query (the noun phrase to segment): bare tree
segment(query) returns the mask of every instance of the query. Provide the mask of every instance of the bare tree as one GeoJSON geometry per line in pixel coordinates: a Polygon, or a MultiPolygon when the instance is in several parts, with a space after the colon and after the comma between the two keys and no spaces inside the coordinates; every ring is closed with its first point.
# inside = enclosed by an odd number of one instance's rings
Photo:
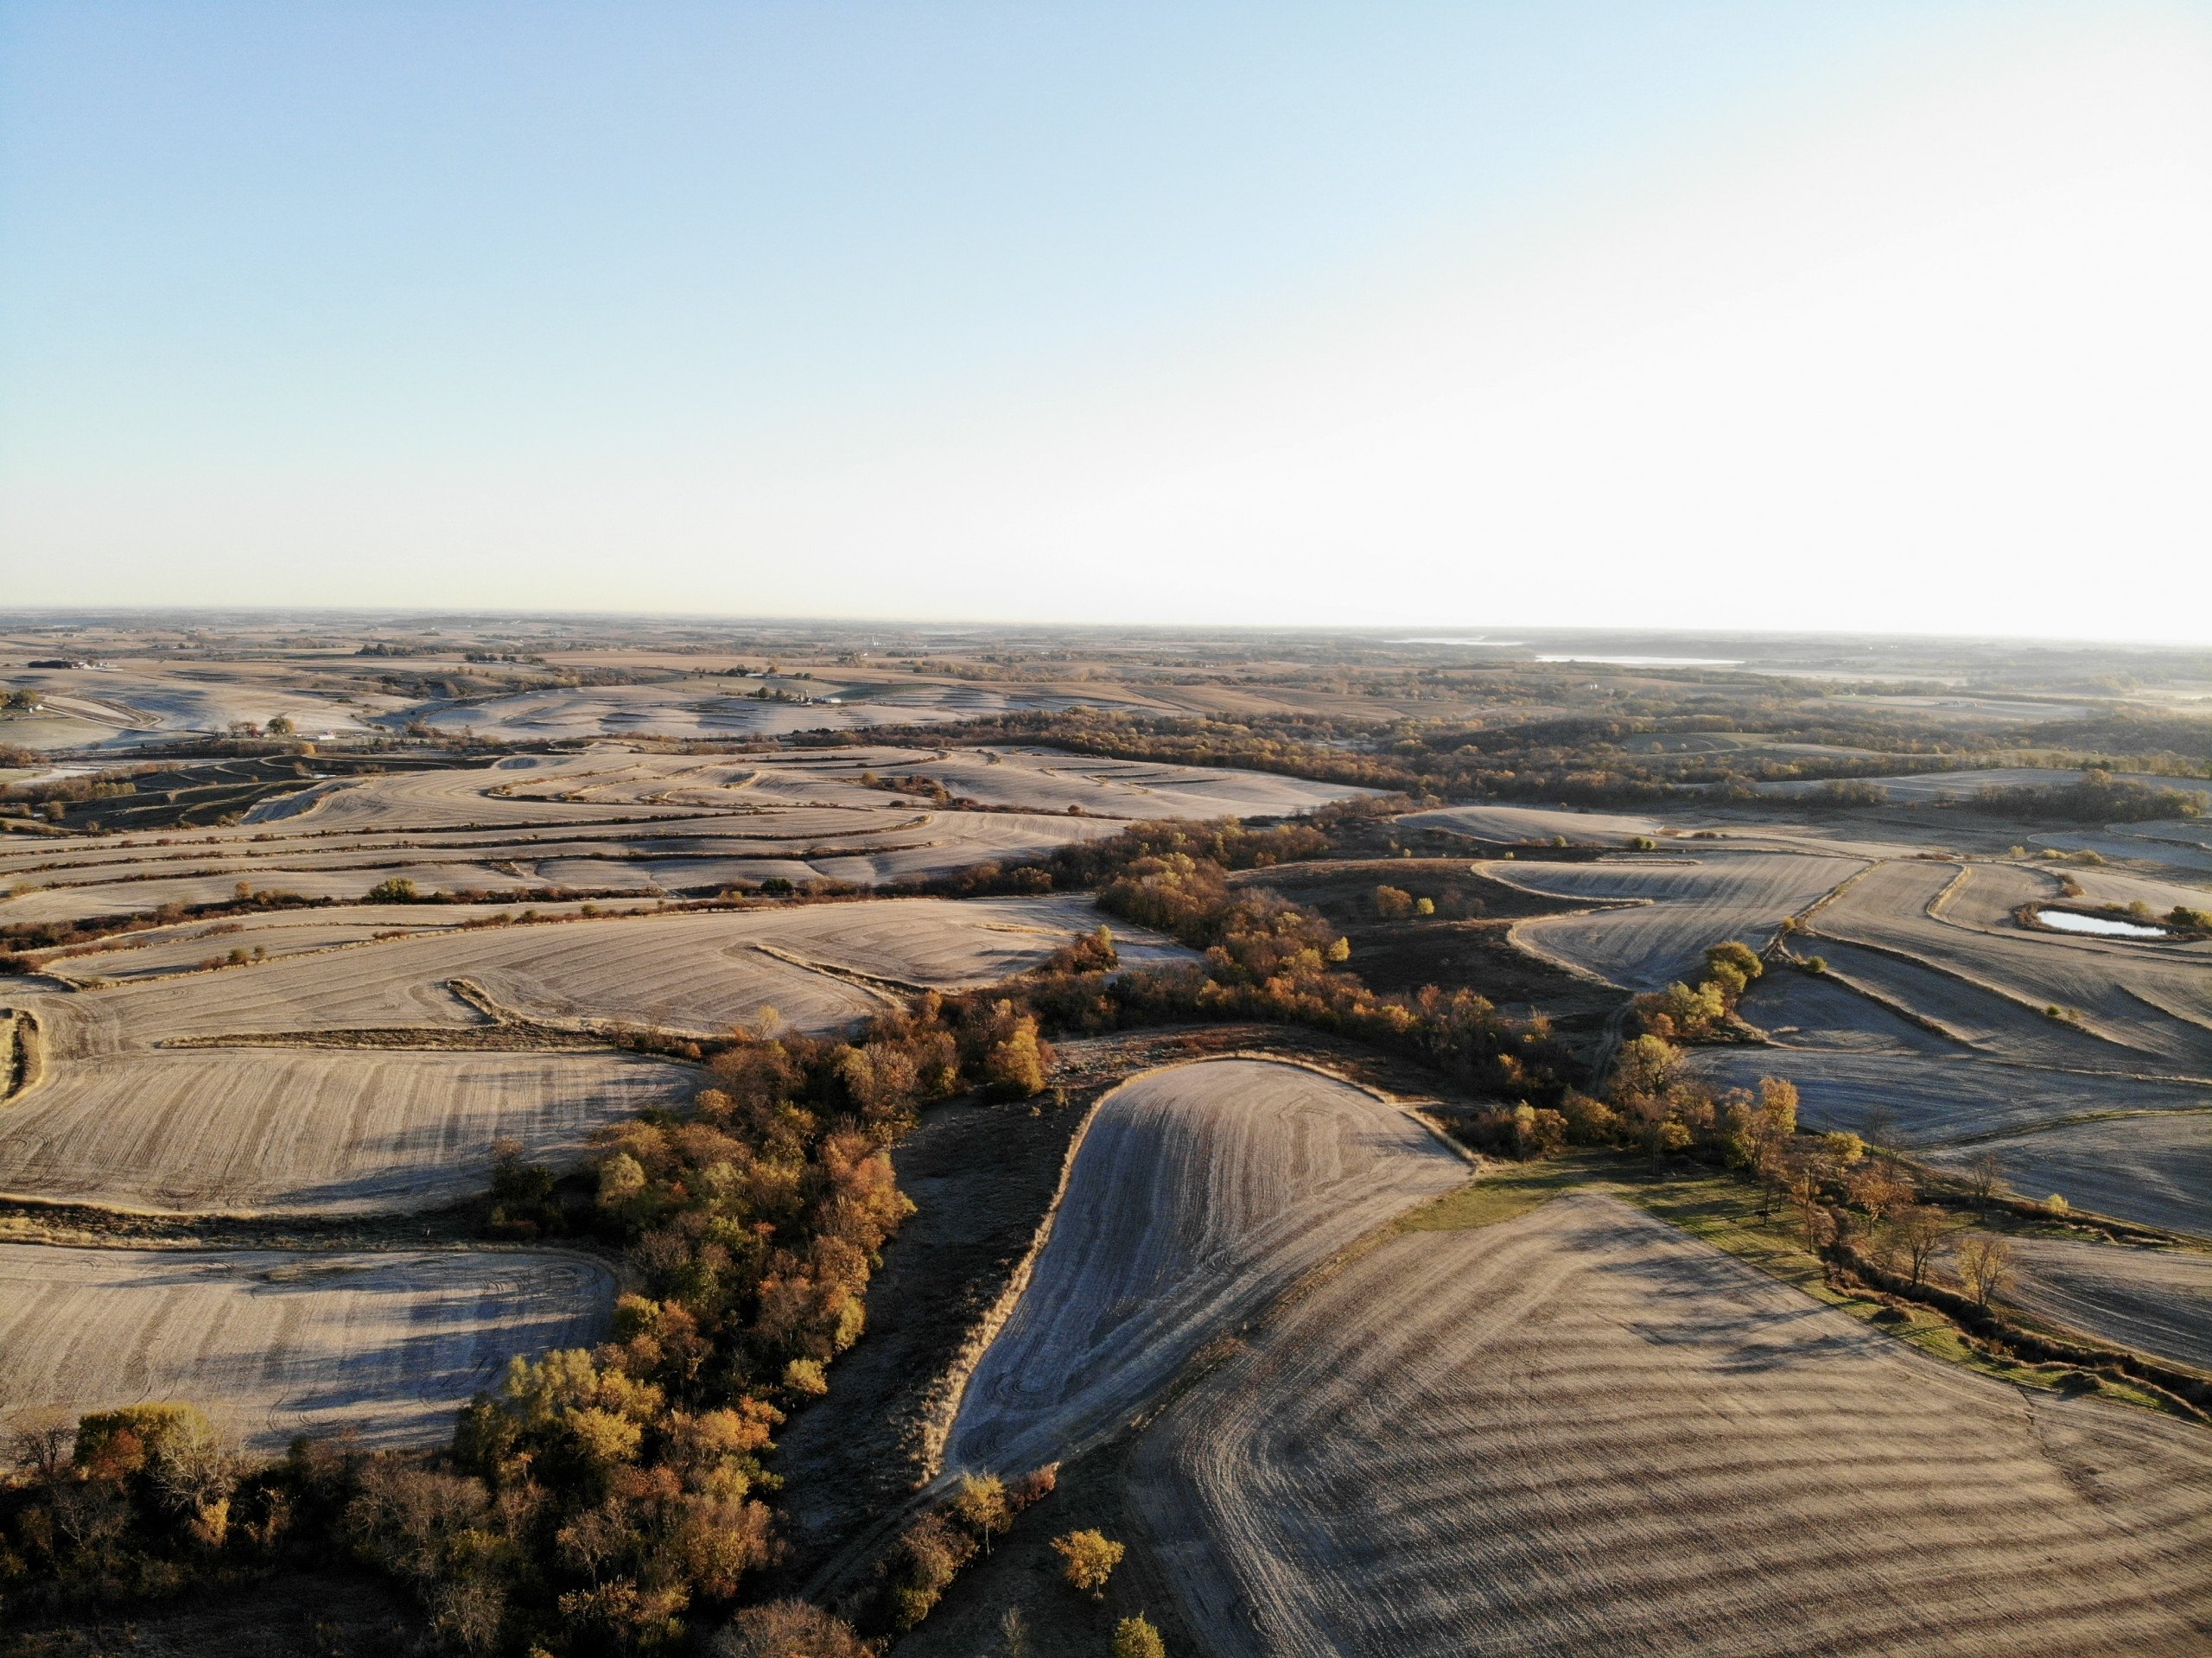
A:
{"type": "Polygon", "coordinates": [[[1798,1204],[1806,1249],[1816,1252],[1820,1242],[1822,1207],[1820,1200],[1824,1183],[1824,1170],[1815,1158],[1801,1156],[1790,1159],[1787,1164],[1786,1183],[1789,1197],[1798,1204]]]}
{"type": "Polygon", "coordinates": [[[1917,1288],[1923,1283],[1929,1264],[1948,1232],[1943,1212],[1934,1207],[1909,1204],[1896,1210],[1891,1236],[1909,1263],[1911,1285],[1917,1288]]]}
{"type": "Polygon", "coordinates": [[[1994,1151],[1985,1150],[1977,1153],[1968,1159],[1965,1166],[1966,1178],[1970,1195],[1979,1213],[1986,1213],[1995,1196],[2005,1189],[2001,1160],[1994,1151]]]}
{"type": "Polygon", "coordinates": [[[1987,1233],[1974,1233],[1963,1241],[1958,1250],[1958,1271],[1962,1285],[1979,1307],[1986,1310],[1992,1299],[2009,1286],[2013,1276],[2012,1248],[2004,1238],[1987,1233]]]}
{"type": "Polygon", "coordinates": [[[75,1435],[75,1424],[64,1414],[48,1413],[22,1419],[10,1437],[10,1456],[15,1465],[44,1485],[56,1483],[68,1465],[75,1435]]]}

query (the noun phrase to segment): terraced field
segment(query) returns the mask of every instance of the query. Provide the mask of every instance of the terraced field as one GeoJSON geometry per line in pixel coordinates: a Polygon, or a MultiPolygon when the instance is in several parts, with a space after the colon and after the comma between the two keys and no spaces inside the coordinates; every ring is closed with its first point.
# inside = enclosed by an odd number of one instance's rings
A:
{"type": "Polygon", "coordinates": [[[1525,946],[1632,990],[1645,991],[1699,975],[1706,948],[1731,937],[1763,948],[1783,921],[1866,867],[1857,860],[1788,853],[1713,852],[1693,859],[1567,864],[1485,862],[1479,868],[1491,879],[1553,897],[1631,905],[1586,915],[1546,918],[1518,924],[1515,937],[1525,946]]]}
{"type": "Polygon", "coordinates": [[[238,885],[324,900],[359,900],[387,878],[406,878],[423,894],[699,895],[776,879],[874,885],[932,877],[984,861],[1031,861],[1067,843],[1111,834],[1124,819],[1292,812],[1361,791],[1268,775],[1084,760],[1024,751],[972,751],[950,759],[912,750],[845,750],[834,756],[702,760],[610,748],[573,756],[512,756],[488,766],[415,771],[327,780],[259,805],[237,827],[48,842],[12,836],[0,849],[0,923],[49,923],[228,901],[238,885]],[[1005,804],[1003,810],[948,810],[861,782],[873,767],[927,771],[931,765],[1005,804]]]}
{"type": "Polygon", "coordinates": [[[255,1450],[278,1453],[296,1434],[354,1428],[372,1447],[432,1445],[450,1435],[453,1412],[497,1376],[511,1356],[591,1344],[606,1330],[616,1290],[612,1273],[586,1258],[557,1252],[297,1254],[268,1251],[149,1251],[0,1245],[0,1418],[15,1422],[46,1411],[73,1417],[99,1409],[179,1398],[200,1402],[255,1450]]]}
{"type": "Polygon", "coordinates": [[[1610,1197],[1561,1197],[1531,1216],[1483,1230],[1402,1236],[1352,1264],[1181,1401],[1139,1442],[1131,1496],[1155,1539],[1187,1619],[1221,1657],[1653,1655],[2201,1654],[2212,1620],[2212,1436],[2177,1421],[2087,1399],[2035,1397],[1934,1362],[1610,1197]]]}
{"type": "Polygon", "coordinates": [[[2055,1045],[2046,1007],[2067,1011],[2069,1059],[2113,1070],[2165,1070],[2184,1075],[2212,1076],[2212,945],[2126,943],[2064,936],[1993,924],[1990,918],[2033,889],[2027,871],[1961,867],[1942,861],[1901,861],[1878,865],[1821,910],[1810,924],[1817,937],[1858,946],[1842,969],[1940,1020],[2002,1057],[2049,1060],[2055,1045]],[[1993,886],[1989,899],[1976,902],[1962,895],[1993,886]]]}
{"type": "Polygon", "coordinates": [[[1072,1455],[1115,1430],[1211,1337],[1234,1329],[1301,1274],[1402,1209],[1464,1182],[1468,1166],[1415,1120],[1357,1086],[1298,1067],[1264,1060],[1221,1059],[1185,1064],[1135,1077],[1101,1101],[1071,1167],[1066,1194],[1024,1294],[970,1378],[945,1451],[949,1467],[1016,1472],[1072,1455]]]}
{"type": "MultiPolygon", "coordinates": [[[[1970,800],[1984,789],[2050,788],[2072,785],[2082,780],[2082,772],[2023,767],[2000,767],[1864,778],[1863,782],[1894,802],[1915,804],[1970,800]]],[[[2212,789],[2200,779],[2179,778],[2152,774],[2121,774],[2121,780],[2152,788],[2207,793],[2212,789]]],[[[1788,780],[1756,785],[1761,792],[1779,797],[1815,793],[1826,786],[1822,782],[1788,780]]]]}
{"type": "MultiPolygon", "coordinates": [[[[809,1031],[833,1031],[881,1009],[885,995],[856,978],[944,990],[995,981],[1028,969],[1104,919],[1084,897],[953,901],[920,899],[584,919],[554,924],[477,929],[394,939],[169,981],[118,986],[52,1001],[59,1052],[115,1051],[179,1038],[387,1026],[480,1026],[488,1021],[447,987],[456,980],[480,986],[500,1007],[538,1019],[630,1020],[717,1035],[774,1006],[787,1023],[809,1031]]],[[[1187,952],[1146,930],[1122,926],[1116,933],[1130,966],[1186,957],[1187,952]]]]}

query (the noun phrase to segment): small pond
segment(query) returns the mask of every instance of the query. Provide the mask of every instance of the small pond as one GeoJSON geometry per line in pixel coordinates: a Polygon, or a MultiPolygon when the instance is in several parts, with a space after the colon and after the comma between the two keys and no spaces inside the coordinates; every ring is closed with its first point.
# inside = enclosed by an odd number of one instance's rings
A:
{"type": "Polygon", "coordinates": [[[2036,912],[2036,919],[2052,929],[2067,932],[2132,938],[2167,938],[2172,936],[2169,930],[2158,926],[2108,917],[2088,915],[2071,912],[2047,909],[2036,912]]]}

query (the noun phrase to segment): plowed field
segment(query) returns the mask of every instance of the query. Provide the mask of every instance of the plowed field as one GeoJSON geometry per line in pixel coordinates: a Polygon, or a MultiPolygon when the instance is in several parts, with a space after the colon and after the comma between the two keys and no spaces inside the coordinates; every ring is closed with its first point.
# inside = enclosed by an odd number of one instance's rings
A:
{"type": "Polygon", "coordinates": [[[1304,1271],[1405,1207],[1462,1183],[1468,1166],[1413,1118],[1349,1083],[1281,1063],[1227,1059],[1187,1064],[1136,1077],[1102,1100],[1073,1165],[1065,1197],[1026,1293],[973,1374],[946,1450],[950,1466],[1019,1471],[1070,1455],[1118,1426],[1211,1338],[1233,1328],[1304,1271]]]}
{"type": "Polygon", "coordinates": [[[1173,1407],[1137,1449],[1135,1491],[1190,1617],[1219,1655],[1464,1658],[1467,1655],[1882,1655],[2201,1654],[2212,1621],[2212,1436],[2183,1423],[2094,1401],[2032,1397],[1923,1356],[1615,1200],[1563,1197],[1526,1218],[1482,1230],[1402,1237],[1352,1265],[1173,1407]]]}

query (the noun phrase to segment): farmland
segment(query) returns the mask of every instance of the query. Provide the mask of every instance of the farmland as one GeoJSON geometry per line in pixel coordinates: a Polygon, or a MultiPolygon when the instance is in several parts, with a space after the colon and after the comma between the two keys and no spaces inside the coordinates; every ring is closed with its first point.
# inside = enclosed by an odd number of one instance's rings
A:
{"type": "Polygon", "coordinates": [[[1139,1452],[1135,1491],[1191,1619],[1219,1654],[1767,1652],[1866,1648],[1887,1652],[2197,1651],[2212,1593],[2196,1564],[2212,1534],[2201,1490],[2212,1473],[2212,1445],[2200,1431],[2092,1402],[2030,1401],[1990,1382],[1950,1373],[1608,1198],[1574,1197],[1493,1229],[1402,1237],[1352,1266],[1175,1407],[1139,1452]]]}
{"type": "Polygon", "coordinates": [[[614,1296],[613,1274],[589,1260],[554,1253],[283,1254],[266,1251],[156,1252],[0,1244],[0,1350],[8,1355],[0,1401],[13,1420],[188,1396],[211,1401],[228,1427],[257,1450],[277,1452],[296,1434],[352,1429],[370,1445],[416,1445],[442,1436],[457,1407],[497,1375],[510,1356],[588,1342],[604,1330],[614,1296]]]}
{"type": "Polygon", "coordinates": [[[1070,1172],[1067,1193],[1020,1303],[968,1382],[945,1453],[954,1468],[1016,1471],[1084,1447],[1143,1404],[1208,1340],[1230,1330],[1303,1271],[1411,1203],[1461,1183],[1466,1166],[1414,1118],[1349,1083],[1280,1063],[1223,1058],[1140,1076],[1101,1102],[1070,1172]]]}
{"type": "Polygon", "coordinates": [[[112,1057],[56,1064],[57,1077],[10,1106],[0,1131],[0,1194],[135,1211],[239,1214],[357,1213],[432,1207],[471,1197],[489,1184],[493,1142],[511,1139],[537,1161],[573,1162],[597,1127],[681,1098],[693,1081],[684,1068],[611,1054],[492,1054],[245,1049],[112,1057]]]}
{"type": "Polygon", "coordinates": [[[2196,1652],[2212,1620],[2198,1560],[2211,1540],[2212,947],[2212,842],[2188,806],[2212,765],[2179,663],[2159,692],[2089,693],[1965,644],[1903,647],[1894,687],[1814,642],[1547,639],[1471,658],[1444,640],[1248,634],[1224,640],[592,624],[543,619],[349,635],[118,628],[15,651],[105,665],[8,671],[0,827],[0,1432],[171,1400],[198,1404],[245,1454],[228,1541],[103,1462],[0,1470],[0,1606],[27,1581],[57,1629],[92,1616],[96,1553],[38,1553],[22,1516],[60,1502],[133,1502],[132,1569],[221,1601],[220,1582],[296,1569],[265,1534],[279,1487],[309,1556],[366,1562],[434,1634],[457,1605],[506,1607],[493,1652],[600,1658],[574,1608],[634,1591],[702,1650],[734,1608],[796,1593],[916,1658],[999,1654],[1018,1611],[1036,1651],[1104,1652],[1115,1618],[1144,1612],[1180,1658],[1321,1653],[2196,1652]],[[1053,1587],[1052,1537],[1095,1526],[1128,1548],[1102,1604],[1053,1587]],[[449,1502],[477,1542],[410,1553],[361,1517],[404,1531],[449,1502]],[[958,1506],[995,1475],[1027,1506],[996,1530],[958,1506]],[[2068,935],[2036,918],[2049,910],[2151,928],[2141,937],[2068,935]],[[1967,1255],[1995,1241],[2010,1270],[1974,1303],[1967,1255]]]}
{"type": "Polygon", "coordinates": [[[2204,1369],[2212,1369],[2212,1255],[2190,1251],[2133,1248],[2095,1242],[2028,1237],[2012,1243],[2018,1279],[2004,1292],[2008,1300],[2061,1326],[2087,1330],[2120,1344],[2204,1369]]]}
{"type": "Polygon", "coordinates": [[[1491,877],[1552,896],[1618,907],[1598,909],[1592,914],[1525,922],[1516,931],[1526,946],[1626,988],[1646,991],[1694,975],[1705,948],[1724,938],[1743,938],[1763,947],[1783,922],[1866,867],[1857,861],[1785,853],[1730,852],[1644,863],[1613,861],[1589,864],[1482,865],[1491,877]]]}

